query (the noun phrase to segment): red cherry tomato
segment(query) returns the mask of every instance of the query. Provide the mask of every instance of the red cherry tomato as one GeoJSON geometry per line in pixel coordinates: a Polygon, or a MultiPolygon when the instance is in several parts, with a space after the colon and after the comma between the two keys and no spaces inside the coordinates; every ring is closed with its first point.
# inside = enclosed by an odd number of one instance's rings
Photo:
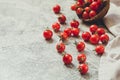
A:
{"type": "Polygon", "coordinates": [[[83,42],[78,42],[76,45],[76,49],[80,52],[84,50],[85,48],[85,43],[83,42]]]}
{"type": "Polygon", "coordinates": [[[55,32],[58,32],[60,29],[60,25],[57,21],[56,23],[52,24],[52,27],[55,32]]]}
{"type": "Polygon", "coordinates": [[[67,33],[63,32],[61,32],[60,35],[61,40],[64,40],[62,41],[67,40],[68,36],[67,33]]]}
{"type": "Polygon", "coordinates": [[[90,8],[95,11],[97,11],[99,7],[98,3],[95,1],[90,4],[90,8]]]}
{"type": "Polygon", "coordinates": [[[89,41],[89,40],[91,36],[92,35],[88,32],[83,32],[82,35],[82,39],[85,41],[89,41]]]}
{"type": "Polygon", "coordinates": [[[63,56],[63,60],[64,64],[67,64],[65,65],[70,64],[72,63],[72,56],[70,54],[66,54],[63,56]]]}
{"type": "Polygon", "coordinates": [[[91,33],[94,34],[98,28],[98,26],[94,24],[95,25],[91,25],[90,28],[89,28],[91,33]]]}
{"type": "Polygon", "coordinates": [[[104,34],[100,36],[100,40],[103,44],[107,44],[109,40],[109,36],[106,34],[104,34]]]}
{"type": "Polygon", "coordinates": [[[71,5],[71,9],[72,11],[76,11],[77,10],[77,6],[78,5],[75,4],[71,5]]]}
{"type": "Polygon", "coordinates": [[[66,20],[66,18],[63,14],[58,17],[58,22],[59,20],[60,24],[64,24],[66,20]]]}
{"type": "Polygon", "coordinates": [[[104,46],[103,45],[99,45],[95,48],[95,52],[96,51],[98,55],[102,55],[104,52],[104,46]]]}
{"type": "Polygon", "coordinates": [[[93,44],[98,44],[99,42],[99,36],[97,34],[93,34],[90,38],[90,42],[93,44]]]}
{"type": "Polygon", "coordinates": [[[82,75],[83,73],[83,75],[87,73],[88,71],[88,65],[86,64],[80,64],[78,67],[79,70],[82,75]]]}
{"type": "Polygon", "coordinates": [[[58,4],[54,6],[53,9],[54,13],[57,14],[59,13],[61,9],[60,4],[59,6],[58,4]]]}
{"type": "Polygon", "coordinates": [[[45,30],[43,33],[43,35],[46,40],[50,40],[52,38],[53,34],[54,33],[50,30],[45,30]]]}
{"type": "Polygon", "coordinates": [[[82,7],[83,5],[83,3],[77,1],[76,3],[77,7],[82,7]]]}
{"type": "Polygon", "coordinates": [[[81,8],[77,8],[76,13],[76,14],[81,15],[82,15],[83,9],[81,8]]]}
{"type": "Polygon", "coordinates": [[[91,10],[91,8],[89,7],[85,7],[85,10],[88,14],[91,10]]]}
{"type": "Polygon", "coordinates": [[[89,19],[89,13],[85,11],[84,11],[82,15],[82,18],[85,19],[89,19]]]}
{"type": "Polygon", "coordinates": [[[72,30],[71,28],[67,28],[64,30],[65,34],[66,32],[68,36],[71,36],[72,30]]]}
{"type": "Polygon", "coordinates": [[[100,37],[102,34],[105,34],[105,32],[104,28],[98,28],[96,32],[100,37]]]}
{"type": "Polygon", "coordinates": [[[72,36],[77,37],[79,36],[80,30],[79,28],[72,28],[72,36]]]}
{"type": "Polygon", "coordinates": [[[65,44],[61,42],[62,43],[57,44],[56,47],[57,51],[60,53],[64,52],[65,48],[65,44]]]}
{"type": "Polygon", "coordinates": [[[82,4],[84,4],[84,0],[78,0],[76,1],[81,3],[80,4],[84,5],[82,4]]]}
{"type": "Polygon", "coordinates": [[[76,20],[74,20],[70,22],[71,27],[78,28],[79,24],[80,23],[76,20]]]}
{"type": "Polygon", "coordinates": [[[91,12],[90,10],[89,17],[92,18],[96,16],[96,12],[92,10],[91,12]]]}
{"type": "Polygon", "coordinates": [[[77,57],[78,62],[81,63],[85,63],[86,59],[86,56],[83,52],[81,55],[80,53],[77,57]]]}

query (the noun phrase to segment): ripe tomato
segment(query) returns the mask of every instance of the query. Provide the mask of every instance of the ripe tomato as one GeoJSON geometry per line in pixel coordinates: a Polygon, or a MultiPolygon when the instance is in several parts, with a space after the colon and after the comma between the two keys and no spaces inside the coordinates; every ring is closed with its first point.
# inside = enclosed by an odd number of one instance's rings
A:
{"type": "Polygon", "coordinates": [[[83,9],[81,8],[77,8],[76,13],[76,14],[81,15],[82,15],[83,9]]]}
{"type": "Polygon", "coordinates": [[[60,24],[64,24],[66,20],[66,18],[63,14],[58,17],[58,22],[59,20],[60,24]]]}
{"type": "Polygon", "coordinates": [[[98,44],[99,42],[99,36],[97,34],[93,34],[90,38],[90,42],[93,44],[98,44]]]}
{"type": "Polygon", "coordinates": [[[66,54],[63,56],[63,60],[64,64],[66,64],[67,65],[72,63],[72,56],[70,54],[66,54]]]}
{"type": "Polygon", "coordinates": [[[54,6],[53,9],[54,13],[57,14],[59,13],[61,9],[60,4],[59,6],[58,4],[54,6]]]}
{"type": "Polygon", "coordinates": [[[50,30],[45,30],[43,33],[43,35],[46,40],[50,40],[52,38],[53,34],[54,33],[50,30]]]}
{"type": "Polygon", "coordinates": [[[71,28],[67,28],[64,30],[65,34],[66,32],[68,36],[71,36],[72,30],[71,28]]]}
{"type": "Polygon", "coordinates": [[[79,36],[80,30],[79,28],[72,28],[72,36],[77,37],[79,36]]]}
{"type": "Polygon", "coordinates": [[[52,23],[52,27],[55,32],[58,32],[60,28],[60,24],[57,22],[53,24],[52,23]]]}
{"type": "Polygon", "coordinates": [[[86,56],[83,52],[81,55],[80,53],[77,57],[78,62],[81,63],[85,63],[86,59],[86,56]]]}
{"type": "Polygon", "coordinates": [[[95,11],[97,11],[99,7],[98,3],[96,2],[98,1],[95,1],[90,4],[90,8],[95,11]]]}
{"type": "Polygon", "coordinates": [[[85,7],[85,10],[88,14],[91,10],[91,8],[89,7],[85,7]]]}
{"type": "Polygon", "coordinates": [[[82,18],[85,19],[89,19],[89,13],[85,11],[84,11],[82,15],[82,18]]]}
{"type": "Polygon", "coordinates": [[[105,32],[104,28],[98,28],[96,32],[100,37],[102,34],[105,34],[105,32]]]}
{"type": "Polygon", "coordinates": [[[79,69],[80,73],[84,75],[85,74],[88,72],[88,65],[86,64],[81,64],[78,66],[78,71],[79,69]]]}
{"type": "Polygon", "coordinates": [[[95,52],[96,51],[98,55],[102,55],[104,52],[104,46],[103,45],[99,45],[95,48],[95,52]]]}
{"type": "Polygon", "coordinates": [[[88,32],[83,32],[82,35],[82,39],[85,41],[89,41],[89,40],[91,36],[92,35],[88,32]]]}
{"type": "Polygon", "coordinates": [[[80,23],[76,20],[74,20],[70,22],[71,27],[78,28],[79,24],[80,23]]]}
{"type": "Polygon", "coordinates": [[[104,34],[100,36],[100,40],[103,44],[107,44],[109,40],[109,36],[106,34],[104,34]]]}
{"type": "Polygon", "coordinates": [[[73,4],[72,6],[71,4],[71,9],[72,11],[76,11],[77,9],[77,4],[73,4]]]}
{"type": "Polygon", "coordinates": [[[57,51],[60,53],[64,52],[65,48],[65,44],[61,42],[62,43],[57,44],[56,47],[57,51]]]}
{"type": "Polygon", "coordinates": [[[91,33],[94,34],[98,28],[98,26],[94,24],[95,25],[91,25],[90,28],[89,28],[91,33]]]}
{"type": "Polygon", "coordinates": [[[79,52],[84,50],[85,48],[85,43],[83,42],[80,42],[76,43],[76,48],[79,52]]]}
{"type": "Polygon", "coordinates": [[[89,17],[92,18],[96,16],[96,12],[92,10],[91,10],[89,14],[89,17]]]}
{"type": "Polygon", "coordinates": [[[82,7],[83,5],[83,3],[77,1],[76,3],[77,7],[82,7]]]}
{"type": "Polygon", "coordinates": [[[64,41],[65,39],[66,41],[68,37],[67,33],[63,32],[61,32],[60,35],[60,39],[64,41]]]}

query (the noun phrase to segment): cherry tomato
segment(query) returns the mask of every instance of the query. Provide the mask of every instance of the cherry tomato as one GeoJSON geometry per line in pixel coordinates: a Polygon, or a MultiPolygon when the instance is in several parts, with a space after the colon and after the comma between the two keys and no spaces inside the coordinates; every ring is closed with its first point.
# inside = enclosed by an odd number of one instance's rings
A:
{"type": "Polygon", "coordinates": [[[102,55],[104,52],[104,46],[102,45],[98,45],[97,47],[96,45],[95,51],[96,51],[98,55],[102,55]]]}
{"type": "Polygon", "coordinates": [[[85,7],[85,10],[88,14],[91,10],[91,8],[89,7],[85,7]]]}
{"type": "Polygon", "coordinates": [[[58,4],[54,6],[53,9],[54,13],[57,14],[59,13],[61,9],[60,4],[59,6],[58,4]]]}
{"type": "Polygon", "coordinates": [[[89,14],[89,17],[92,18],[96,16],[96,12],[92,10],[91,10],[89,14]]]}
{"type": "Polygon", "coordinates": [[[67,64],[65,65],[70,64],[72,63],[72,56],[70,54],[66,54],[63,56],[63,60],[64,64],[67,64]]]}
{"type": "Polygon", "coordinates": [[[58,17],[58,22],[59,20],[60,24],[64,24],[66,20],[66,18],[63,14],[58,17]]]}
{"type": "Polygon", "coordinates": [[[76,49],[80,52],[84,50],[85,48],[85,43],[83,42],[80,42],[76,43],[76,49]]]}
{"type": "Polygon", "coordinates": [[[81,55],[80,53],[77,57],[78,62],[81,63],[85,63],[86,59],[86,56],[83,52],[81,55]]]}
{"type": "Polygon", "coordinates": [[[80,23],[76,20],[74,20],[70,22],[71,27],[78,28],[79,24],[80,23]]]}
{"type": "Polygon", "coordinates": [[[56,23],[52,24],[52,27],[55,32],[58,32],[60,29],[60,25],[57,21],[56,23]]]}
{"type": "Polygon", "coordinates": [[[45,30],[43,33],[43,35],[46,40],[50,40],[52,38],[53,34],[54,33],[50,30],[45,30]]]}
{"type": "Polygon", "coordinates": [[[107,44],[109,40],[109,36],[106,34],[104,34],[100,36],[100,40],[103,44],[107,44]]]}
{"type": "Polygon", "coordinates": [[[90,8],[95,11],[97,11],[99,7],[98,3],[95,1],[90,4],[90,8]]]}
{"type": "Polygon", "coordinates": [[[97,34],[93,34],[90,38],[90,42],[93,44],[98,44],[99,42],[99,36],[97,34]]]}
{"type": "Polygon", "coordinates": [[[83,3],[77,1],[76,3],[77,7],[82,7],[83,5],[83,3]]]}
{"type": "Polygon", "coordinates": [[[57,44],[56,47],[57,51],[60,53],[64,52],[65,48],[65,44],[61,42],[62,43],[57,44]]]}
{"type": "Polygon", "coordinates": [[[81,3],[80,4],[84,5],[82,4],[84,4],[84,0],[78,0],[76,1],[81,3]]]}
{"type": "Polygon", "coordinates": [[[79,36],[80,30],[79,28],[72,28],[72,36],[77,37],[79,36]]]}
{"type": "Polygon", "coordinates": [[[91,36],[92,35],[88,32],[83,32],[82,35],[82,39],[85,41],[89,41],[89,40],[91,36]]]}
{"type": "Polygon", "coordinates": [[[85,74],[88,72],[88,65],[86,64],[81,64],[78,66],[78,71],[79,69],[80,73],[84,75],[85,74]]]}
{"type": "Polygon", "coordinates": [[[104,28],[98,28],[96,32],[100,37],[102,34],[105,34],[105,32],[104,28]]]}
{"type": "Polygon", "coordinates": [[[82,18],[85,19],[89,19],[89,13],[85,11],[84,11],[82,15],[82,18]]]}
{"type": "Polygon", "coordinates": [[[60,35],[61,40],[64,40],[62,41],[67,40],[68,36],[67,33],[63,32],[61,32],[60,35]]]}
{"type": "Polygon", "coordinates": [[[94,34],[98,28],[98,26],[94,24],[95,25],[91,25],[90,28],[89,28],[91,33],[94,34]]]}
{"type": "Polygon", "coordinates": [[[73,4],[72,6],[71,4],[71,9],[72,11],[76,11],[77,9],[77,4],[73,4]]]}
{"type": "Polygon", "coordinates": [[[81,15],[82,15],[83,9],[81,8],[77,8],[76,13],[76,14],[81,15]]]}
{"type": "Polygon", "coordinates": [[[64,30],[65,34],[66,32],[68,36],[71,36],[72,30],[71,28],[67,28],[64,30]]]}

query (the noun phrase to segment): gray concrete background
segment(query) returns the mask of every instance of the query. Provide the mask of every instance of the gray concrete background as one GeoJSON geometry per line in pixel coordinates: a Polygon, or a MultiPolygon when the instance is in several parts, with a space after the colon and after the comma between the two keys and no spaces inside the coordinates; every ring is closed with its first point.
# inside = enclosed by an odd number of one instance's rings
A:
{"type": "MultiPolygon", "coordinates": [[[[43,30],[47,29],[45,28],[47,27],[51,28],[51,24],[57,21],[57,15],[54,14],[51,9],[56,3],[60,4],[62,8],[62,13],[66,14],[67,20],[67,25],[62,27],[62,29],[69,26],[69,22],[74,18],[80,21],[81,22],[78,18],[75,13],[70,10],[70,5],[75,2],[72,0],[0,0],[0,80],[98,80],[98,73],[99,61],[100,57],[96,56],[92,50],[94,49],[94,46],[87,44],[86,43],[87,47],[84,52],[85,52],[87,56],[87,60],[89,67],[89,71],[87,75],[83,76],[79,75],[81,74],[75,69],[78,65],[76,58],[79,53],[75,48],[74,43],[73,45],[74,40],[80,41],[82,39],[70,38],[69,41],[65,44],[70,44],[67,47],[66,52],[70,53],[73,57],[73,65],[75,65],[71,68],[66,67],[63,63],[62,60],[62,56],[57,53],[55,47],[56,43],[60,40],[59,39],[56,34],[54,34],[52,42],[46,42],[43,37],[42,34],[43,30]]],[[[89,30],[87,26],[81,23],[80,27],[82,31],[87,30],[89,30]]]]}

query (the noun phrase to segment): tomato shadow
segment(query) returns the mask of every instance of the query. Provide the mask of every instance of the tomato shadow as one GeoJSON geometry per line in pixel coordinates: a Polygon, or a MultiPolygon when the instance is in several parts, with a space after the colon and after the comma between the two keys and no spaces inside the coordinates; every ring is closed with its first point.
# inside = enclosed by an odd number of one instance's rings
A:
{"type": "Polygon", "coordinates": [[[48,40],[45,41],[48,43],[53,43],[54,40],[52,39],[48,40]]]}
{"type": "Polygon", "coordinates": [[[75,66],[72,62],[71,64],[63,64],[68,68],[75,68],[75,66]]]}

